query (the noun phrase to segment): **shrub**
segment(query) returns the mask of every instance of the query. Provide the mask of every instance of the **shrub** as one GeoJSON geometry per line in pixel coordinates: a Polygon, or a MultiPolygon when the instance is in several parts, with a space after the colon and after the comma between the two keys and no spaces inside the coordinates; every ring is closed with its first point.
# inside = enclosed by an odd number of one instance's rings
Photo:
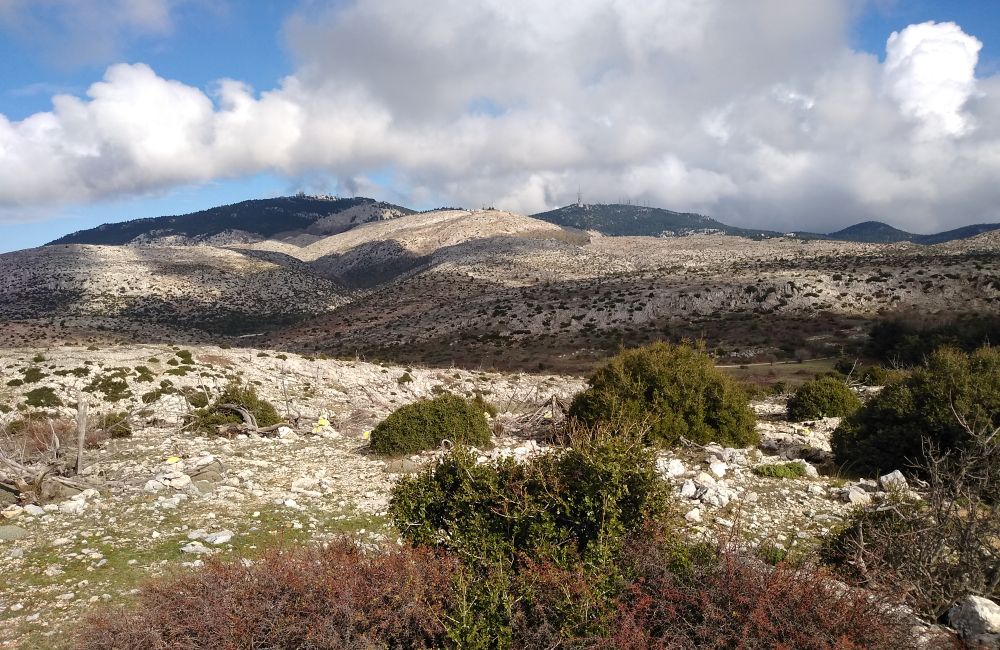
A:
{"type": "Polygon", "coordinates": [[[25,404],[30,407],[43,408],[61,407],[63,404],[62,400],[56,395],[55,390],[51,387],[40,387],[25,393],[25,404]]]}
{"type": "Polygon", "coordinates": [[[255,388],[251,385],[242,385],[236,382],[231,382],[211,405],[195,410],[189,421],[193,429],[205,433],[216,433],[218,426],[229,424],[238,424],[244,422],[240,414],[221,406],[226,405],[239,406],[247,410],[254,418],[258,427],[267,427],[283,422],[273,405],[258,396],[255,388]]]}
{"type": "Polygon", "coordinates": [[[864,585],[890,593],[904,594],[910,606],[929,620],[935,620],[959,598],[970,593],[1000,599],[1000,475],[1000,429],[982,425],[976,428],[963,419],[959,424],[966,430],[966,442],[959,448],[946,451],[926,443],[920,468],[927,487],[922,499],[914,499],[902,493],[893,493],[889,504],[856,512],[846,526],[824,543],[823,558],[839,568],[844,575],[864,585]]]}
{"type": "Polygon", "coordinates": [[[656,471],[655,456],[636,441],[641,434],[583,430],[574,432],[574,447],[539,456],[523,464],[507,457],[494,464],[477,464],[475,456],[459,448],[436,465],[401,481],[393,488],[389,511],[405,539],[416,544],[432,546],[441,544],[453,550],[485,557],[513,558],[523,552],[536,557],[543,552],[560,558],[573,551],[585,557],[593,543],[610,544],[628,532],[640,529],[647,517],[664,514],[669,490],[656,471]]]}
{"type": "Polygon", "coordinates": [[[255,564],[209,560],[202,570],[144,585],[136,608],[103,610],[88,617],[76,640],[79,650],[166,650],[176,648],[319,648],[435,648],[449,646],[444,625],[454,592],[451,586],[458,566],[455,560],[420,549],[386,549],[377,553],[366,553],[348,542],[334,542],[324,549],[315,548],[271,553],[255,564]]]}
{"type": "Polygon", "coordinates": [[[851,414],[861,406],[860,400],[854,393],[843,381],[830,377],[824,377],[816,380],[807,382],[798,388],[788,402],[788,416],[791,421],[799,421],[815,419],[825,417],[842,417],[851,414]]]}
{"type": "Polygon", "coordinates": [[[825,572],[808,567],[796,568],[780,562],[776,568],[723,547],[719,561],[695,563],[687,576],[667,569],[672,551],[653,537],[637,538],[635,548],[625,555],[628,573],[634,577],[617,600],[611,647],[636,649],[699,648],[783,648],[810,649],[851,648],[892,649],[912,646],[907,617],[891,607],[892,599],[874,606],[869,593],[860,590],[844,589],[825,572]]]}
{"type": "Polygon", "coordinates": [[[968,354],[956,350],[944,348],[933,353],[925,365],[914,370],[906,380],[885,387],[863,407],[842,422],[833,434],[831,443],[836,461],[856,471],[872,474],[899,469],[907,471],[923,457],[922,438],[926,438],[945,452],[962,446],[968,438],[967,432],[956,417],[956,413],[975,426],[1000,425],[1000,349],[987,347],[968,354]]]}
{"type": "Polygon", "coordinates": [[[870,356],[884,362],[909,366],[921,365],[928,355],[938,348],[946,346],[970,352],[981,346],[989,345],[1000,328],[1000,316],[993,315],[965,314],[952,317],[941,323],[921,323],[912,318],[898,318],[878,323],[870,330],[865,352],[870,356]]]}
{"type": "Polygon", "coordinates": [[[12,379],[7,382],[7,386],[12,387],[18,387],[23,385],[24,381],[23,380],[18,378],[13,378],[15,379],[12,379]]]}
{"type": "Polygon", "coordinates": [[[34,367],[29,367],[23,371],[23,379],[24,383],[37,383],[47,376],[40,368],[34,367]]]}
{"type": "Polygon", "coordinates": [[[805,468],[802,463],[794,462],[789,462],[785,463],[778,463],[757,465],[752,470],[754,474],[761,477],[787,479],[804,477],[806,474],[805,468]]]}
{"type": "Polygon", "coordinates": [[[408,372],[404,372],[397,380],[398,385],[403,385],[414,381],[412,375],[408,372]]]}
{"type": "Polygon", "coordinates": [[[97,429],[105,433],[112,439],[132,437],[133,431],[128,413],[124,412],[109,412],[98,415],[94,424],[97,429]]]}
{"type": "Polygon", "coordinates": [[[714,441],[726,445],[742,447],[758,444],[759,437],[755,430],[755,418],[744,392],[733,380],[715,368],[702,347],[657,343],[646,347],[623,352],[595,372],[589,379],[589,388],[575,397],[569,411],[571,416],[590,426],[600,423],[618,423],[634,426],[648,426],[648,442],[660,445],[673,445],[683,438],[702,444],[714,441]]]}
{"type": "Polygon", "coordinates": [[[429,400],[421,400],[397,409],[372,430],[370,440],[371,448],[377,453],[387,455],[397,455],[437,448],[446,438],[454,443],[482,447],[490,445],[490,431],[482,409],[461,397],[451,394],[443,394],[429,400]]]}
{"type": "Polygon", "coordinates": [[[888,369],[881,366],[873,366],[865,370],[861,377],[861,382],[868,386],[886,386],[893,383],[897,383],[906,379],[908,373],[902,370],[888,369]]]}

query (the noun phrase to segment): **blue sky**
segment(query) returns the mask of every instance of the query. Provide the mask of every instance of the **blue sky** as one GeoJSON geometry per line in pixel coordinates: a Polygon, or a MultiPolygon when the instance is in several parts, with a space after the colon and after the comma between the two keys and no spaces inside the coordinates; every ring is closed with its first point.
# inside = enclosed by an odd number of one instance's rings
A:
{"type": "MultiPolygon", "coordinates": [[[[439,98],[466,91],[453,125],[442,121],[450,106],[430,98],[419,107],[410,95],[394,97],[401,81],[392,76],[392,65],[415,55],[392,50],[399,38],[378,0],[355,3],[375,7],[341,19],[339,13],[355,2],[324,3],[316,0],[300,3],[260,0],[250,3],[222,0],[161,0],[170,11],[167,25],[142,17],[109,26],[97,19],[92,33],[77,24],[96,16],[66,16],[62,3],[49,1],[0,0],[0,113],[13,123],[50,110],[55,93],[83,97],[114,63],[147,64],[157,77],[197,89],[218,104],[218,81],[227,77],[250,85],[255,102],[291,75],[302,82],[343,88],[370,73],[373,78],[359,112],[368,115],[385,110],[392,126],[410,121],[407,107],[434,115],[406,132],[418,150],[443,139],[425,134],[438,127],[444,135],[465,129],[481,140],[482,120],[497,119],[491,124],[501,142],[519,142],[507,130],[527,100],[503,86],[486,95],[474,70],[445,58],[445,66],[456,65],[454,86],[428,84],[427,94],[439,98]],[[373,25],[388,31],[367,37],[383,45],[348,43],[360,28],[373,25]],[[352,53],[368,46],[373,49],[351,61],[352,53]],[[383,56],[389,63],[380,67],[373,60],[383,56]]],[[[66,199],[10,199],[0,221],[0,252],[38,245],[69,232],[110,221],[188,212],[240,200],[291,193],[299,189],[347,194],[354,190],[388,200],[407,200],[413,207],[424,208],[464,201],[470,204],[500,203],[524,210],[565,200],[586,177],[609,173],[579,160],[567,162],[565,151],[587,146],[600,135],[582,134],[577,141],[555,131],[552,152],[545,151],[546,163],[527,162],[518,170],[519,156],[501,164],[476,159],[470,152],[467,167],[483,170],[474,174],[449,160],[420,157],[407,168],[372,144],[351,142],[351,153],[335,160],[299,153],[296,161],[231,166],[190,183],[174,171],[164,179],[90,192],[92,180],[66,199]]],[[[768,203],[777,204],[785,197],[776,190],[750,208],[740,170],[725,168],[722,162],[732,144],[730,124],[724,130],[727,150],[705,152],[694,146],[637,154],[645,158],[625,161],[614,184],[634,187],[638,199],[671,208],[698,209],[731,222],[763,226],[768,203]]],[[[975,77],[991,77],[1000,72],[1000,2],[986,0],[870,2],[848,22],[843,39],[855,51],[871,53],[884,63],[888,34],[925,21],[956,22],[964,33],[982,41],[975,77]]],[[[842,219],[874,217],[911,208],[909,201],[885,202],[870,189],[830,187],[830,172],[818,171],[801,183],[815,187],[816,197],[845,192],[856,209],[842,219]]],[[[518,128],[529,128],[525,141],[543,140],[548,132],[538,117],[524,117],[518,128]]],[[[896,222],[917,231],[953,225],[915,217],[911,222],[896,222]]],[[[968,206],[966,221],[981,221],[992,216],[982,209],[992,198],[968,206]]],[[[841,226],[835,215],[826,215],[817,227],[841,226]]],[[[702,107],[698,125],[714,119],[715,113],[702,107]]],[[[430,55],[416,66],[443,65],[430,55]]],[[[790,212],[779,225],[792,228],[795,216],[790,212]]],[[[483,60],[483,75],[489,75],[491,61],[483,60]]],[[[612,198],[623,194],[618,188],[605,191],[612,198]]],[[[405,136],[389,132],[391,143],[405,136]]],[[[411,72],[417,78],[425,71],[415,67],[411,72]]],[[[542,86],[526,84],[524,93],[542,86]]],[[[790,69],[790,80],[803,73],[790,69]]],[[[595,121],[589,113],[578,121],[595,121]]],[[[363,132],[368,124],[351,128],[363,132]]]]}

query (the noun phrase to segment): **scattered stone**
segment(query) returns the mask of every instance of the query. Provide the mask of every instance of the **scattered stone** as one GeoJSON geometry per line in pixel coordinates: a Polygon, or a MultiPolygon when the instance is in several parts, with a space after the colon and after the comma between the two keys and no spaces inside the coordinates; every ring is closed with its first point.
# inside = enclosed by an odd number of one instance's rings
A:
{"type": "Polygon", "coordinates": [[[693,523],[701,523],[702,519],[701,512],[699,508],[695,508],[686,513],[685,518],[688,522],[693,523]]]}
{"type": "Polygon", "coordinates": [[[985,635],[1000,635],[1000,605],[986,598],[973,595],[968,595],[957,602],[947,613],[949,625],[959,631],[965,638],[975,638],[985,635]]]}
{"type": "Polygon", "coordinates": [[[211,549],[204,546],[201,542],[194,541],[181,548],[181,551],[185,553],[198,555],[203,554],[212,553],[211,549]]]}
{"type": "Polygon", "coordinates": [[[23,539],[29,536],[29,532],[24,529],[17,526],[4,525],[6,526],[0,526],[0,541],[13,541],[23,539]]]}
{"type": "Polygon", "coordinates": [[[729,468],[727,464],[723,462],[719,461],[714,461],[710,463],[709,468],[712,474],[716,477],[721,478],[725,477],[726,473],[729,468]]]}
{"type": "Polygon", "coordinates": [[[841,492],[841,497],[844,502],[857,506],[870,504],[872,499],[870,494],[866,491],[855,486],[851,486],[851,487],[841,492]]]}
{"type": "Polygon", "coordinates": [[[29,515],[33,517],[39,517],[43,516],[47,514],[44,508],[34,504],[30,504],[24,507],[24,511],[29,515]]]}
{"type": "Polygon", "coordinates": [[[203,541],[209,544],[217,545],[226,544],[230,542],[234,536],[233,532],[229,530],[223,530],[218,532],[212,533],[204,536],[203,541]]]}
{"type": "Polygon", "coordinates": [[[904,491],[908,490],[908,485],[907,480],[903,474],[898,470],[892,472],[879,478],[879,485],[885,490],[889,492],[896,491],[904,491]]]}
{"type": "MultiPolygon", "coordinates": [[[[419,463],[409,459],[399,459],[386,462],[386,471],[390,473],[407,474],[419,472],[420,467],[419,463]]],[[[489,458],[485,456],[481,456],[483,462],[488,462],[489,458]]]]}

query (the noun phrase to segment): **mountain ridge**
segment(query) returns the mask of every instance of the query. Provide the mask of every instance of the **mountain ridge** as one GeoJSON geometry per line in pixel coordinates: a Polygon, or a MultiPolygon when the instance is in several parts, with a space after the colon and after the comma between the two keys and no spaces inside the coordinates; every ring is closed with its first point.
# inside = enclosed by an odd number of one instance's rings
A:
{"type": "MultiPolygon", "coordinates": [[[[364,223],[389,220],[416,213],[416,210],[363,197],[344,198],[300,195],[249,200],[185,214],[142,218],[123,222],[109,223],[63,236],[46,244],[151,245],[172,245],[248,243],[266,240],[282,241],[297,247],[308,246],[325,237],[342,233],[364,223]]],[[[937,233],[923,235],[907,232],[880,221],[861,222],[831,233],[787,232],[731,226],[706,215],[631,204],[590,204],[576,203],[526,216],[563,227],[597,232],[607,236],[685,236],[695,234],[721,234],[757,240],[788,236],[808,240],[820,239],[864,243],[910,243],[929,245],[967,238],[1000,229],[1000,223],[973,224],[937,233]]]]}

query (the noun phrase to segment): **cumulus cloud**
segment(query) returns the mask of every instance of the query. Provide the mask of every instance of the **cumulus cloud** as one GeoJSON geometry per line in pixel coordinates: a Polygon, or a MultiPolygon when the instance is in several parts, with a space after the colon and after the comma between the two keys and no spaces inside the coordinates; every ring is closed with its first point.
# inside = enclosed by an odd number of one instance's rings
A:
{"type": "Polygon", "coordinates": [[[963,113],[963,107],[975,90],[975,69],[982,44],[979,40],[966,34],[957,24],[928,22],[909,27],[901,32],[893,32],[888,40],[885,73],[889,92],[899,103],[904,114],[924,122],[929,134],[961,135],[971,128],[968,116],[963,113]]]}
{"type": "Polygon", "coordinates": [[[847,37],[855,3],[844,0],[760,0],[735,3],[713,0],[578,0],[571,4],[516,0],[354,0],[311,9],[288,20],[284,34],[297,56],[297,69],[275,88],[259,93],[237,80],[222,80],[209,93],[160,76],[144,64],[115,65],[81,97],[58,95],[51,110],[14,123],[0,117],[0,217],[63,201],[88,201],[269,170],[299,178],[322,172],[340,179],[342,188],[371,190],[388,169],[401,199],[435,204],[491,205],[531,213],[573,201],[579,187],[590,202],[626,199],[682,210],[700,211],[733,223],[796,230],[830,230],[873,217],[921,232],[978,221],[999,220],[1000,80],[974,77],[980,42],[952,23],[913,25],[888,38],[886,60],[850,50],[847,37]]]}

